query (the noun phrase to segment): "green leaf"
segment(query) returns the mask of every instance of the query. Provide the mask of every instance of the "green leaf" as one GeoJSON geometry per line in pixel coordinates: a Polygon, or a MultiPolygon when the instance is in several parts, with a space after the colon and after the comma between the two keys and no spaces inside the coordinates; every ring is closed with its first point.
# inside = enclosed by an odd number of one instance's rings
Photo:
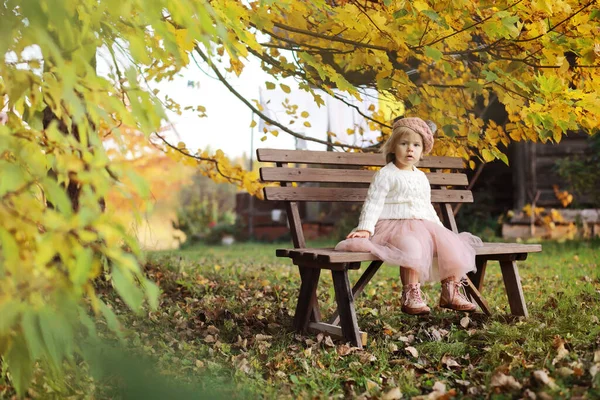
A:
{"type": "Polygon", "coordinates": [[[159,301],[160,289],[158,285],[148,279],[145,279],[143,284],[150,307],[154,310],[158,309],[159,301]]]}
{"type": "Polygon", "coordinates": [[[30,356],[25,340],[22,336],[17,335],[14,339],[13,343],[5,357],[6,364],[8,365],[8,370],[10,373],[12,383],[18,395],[22,398],[30,384],[33,373],[33,361],[30,356]]]}
{"type": "Polygon", "coordinates": [[[476,81],[468,81],[470,82],[466,82],[465,85],[469,90],[475,93],[481,93],[483,89],[483,85],[476,81]]]}
{"type": "Polygon", "coordinates": [[[4,300],[0,305],[0,336],[9,335],[12,330],[14,329],[17,318],[20,314],[22,310],[22,303],[16,300],[4,300]]]}
{"type": "Polygon", "coordinates": [[[27,310],[23,315],[21,324],[29,352],[33,360],[37,360],[44,352],[45,347],[40,328],[38,314],[32,310],[27,310]]]}
{"type": "Polygon", "coordinates": [[[14,191],[21,187],[25,181],[25,174],[23,169],[18,165],[2,160],[0,160],[0,171],[2,171],[2,175],[0,179],[0,197],[4,196],[6,193],[14,191]]]}
{"type": "Polygon", "coordinates": [[[267,90],[273,90],[277,87],[276,86],[274,83],[270,82],[266,81],[268,82],[265,82],[265,87],[266,85],[267,90]]]}
{"type": "Polygon", "coordinates": [[[419,95],[415,93],[408,95],[407,98],[413,106],[415,106],[421,103],[421,99],[419,95]]]}
{"type": "Polygon", "coordinates": [[[443,54],[441,51],[429,46],[425,46],[425,50],[424,54],[428,57],[432,58],[433,60],[438,61],[442,58],[443,54]]]}
{"type": "Polygon", "coordinates": [[[93,257],[93,253],[92,249],[88,248],[79,248],[76,252],[76,261],[75,268],[70,274],[70,278],[75,286],[80,286],[84,284],[88,279],[92,266],[93,257]]]}
{"type": "Polygon", "coordinates": [[[500,78],[499,77],[498,75],[491,71],[483,71],[482,73],[485,77],[486,81],[491,82],[493,82],[500,78]]]}
{"type": "Polygon", "coordinates": [[[7,266],[11,267],[15,267],[19,264],[20,260],[19,256],[20,252],[18,244],[13,235],[4,229],[5,228],[0,227],[0,241],[1,249],[0,254],[4,260],[3,262],[0,262],[0,276],[3,276],[5,272],[4,269],[7,266]]]}
{"type": "Polygon", "coordinates": [[[393,83],[391,79],[385,78],[377,80],[377,86],[378,90],[387,90],[391,88],[393,83]]]}
{"type": "Polygon", "coordinates": [[[119,339],[123,339],[123,335],[121,330],[121,326],[116,315],[115,314],[112,309],[107,306],[104,302],[100,300],[99,303],[99,307],[106,321],[108,328],[117,335],[119,339]]]}
{"type": "Polygon", "coordinates": [[[404,9],[401,9],[393,13],[393,15],[394,19],[398,19],[403,17],[407,15],[408,14],[408,10],[404,9]]]}
{"type": "Polygon", "coordinates": [[[135,311],[139,311],[143,298],[141,291],[134,281],[134,280],[130,271],[121,271],[121,268],[114,266],[111,273],[113,284],[117,292],[128,306],[135,311]]]}
{"type": "Polygon", "coordinates": [[[444,125],[442,128],[442,130],[447,137],[454,138],[456,135],[457,134],[453,131],[459,127],[457,125],[449,124],[448,125],[444,125]]]}
{"type": "Polygon", "coordinates": [[[56,312],[48,308],[46,308],[39,313],[39,324],[41,332],[49,358],[57,369],[61,368],[65,357],[73,352],[72,346],[74,340],[71,325],[60,311],[56,312]]]}
{"type": "Polygon", "coordinates": [[[386,7],[390,7],[388,6],[392,5],[392,0],[384,0],[384,4],[386,7]]]}
{"type": "Polygon", "coordinates": [[[73,213],[72,204],[66,192],[65,188],[58,184],[56,180],[50,178],[46,178],[42,180],[42,186],[46,194],[48,201],[54,205],[57,209],[68,217],[70,217],[73,213]]]}

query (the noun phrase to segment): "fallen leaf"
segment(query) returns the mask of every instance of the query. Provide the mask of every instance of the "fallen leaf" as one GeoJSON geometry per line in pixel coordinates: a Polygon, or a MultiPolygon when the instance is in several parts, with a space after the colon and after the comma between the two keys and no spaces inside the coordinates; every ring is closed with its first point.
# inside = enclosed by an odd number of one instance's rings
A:
{"type": "Polygon", "coordinates": [[[441,363],[449,368],[456,367],[460,367],[460,364],[448,355],[444,355],[442,358],[441,363]]]}
{"type": "Polygon", "coordinates": [[[521,389],[522,385],[513,377],[509,375],[506,375],[501,372],[498,372],[492,376],[490,384],[492,387],[496,387],[508,389],[512,390],[517,389],[521,389]]]}
{"type": "Polygon", "coordinates": [[[207,332],[211,335],[215,335],[219,333],[220,331],[219,329],[212,325],[211,325],[206,328],[207,332]]]}
{"type": "Polygon", "coordinates": [[[409,346],[405,348],[405,351],[409,352],[413,357],[418,358],[419,354],[416,348],[412,347],[413,346],[409,346]]]}
{"type": "Polygon", "coordinates": [[[597,363],[600,362],[600,350],[598,350],[594,352],[594,357],[593,362],[597,363]]]}
{"type": "Polygon", "coordinates": [[[255,337],[255,340],[258,341],[267,341],[273,338],[272,337],[271,335],[270,335],[257,334],[255,337]]]}
{"type": "Polygon", "coordinates": [[[397,400],[402,398],[402,394],[401,390],[397,387],[396,387],[383,394],[381,398],[383,400],[397,400]]]}
{"type": "Polygon", "coordinates": [[[204,362],[200,360],[196,360],[195,363],[196,367],[199,368],[203,368],[204,366],[204,362]]]}
{"type": "Polygon", "coordinates": [[[389,351],[393,353],[394,352],[398,351],[398,346],[394,343],[389,343],[388,346],[387,345],[389,351]]]}
{"type": "Polygon", "coordinates": [[[455,382],[460,385],[465,386],[470,386],[471,384],[471,382],[467,380],[463,380],[457,379],[455,382]]]}
{"type": "Polygon", "coordinates": [[[335,345],[332,340],[333,339],[329,336],[326,336],[325,339],[325,345],[329,347],[335,347],[335,345]]]}
{"type": "Polygon", "coordinates": [[[574,371],[571,369],[567,367],[562,367],[557,370],[557,374],[562,377],[567,377],[574,374],[574,371]]]}
{"type": "Polygon", "coordinates": [[[312,354],[312,347],[307,347],[309,348],[306,348],[303,352],[306,357],[310,357],[312,354]]]}
{"type": "Polygon", "coordinates": [[[542,370],[537,370],[533,372],[533,374],[534,378],[541,383],[548,386],[552,389],[556,389],[557,385],[555,384],[554,379],[550,378],[546,372],[542,370]]]}
{"type": "Polygon", "coordinates": [[[205,342],[208,343],[212,343],[216,342],[216,339],[211,335],[207,335],[204,339],[205,342]]]}
{"type": "Polygon", "coordinates": [[[379,385],[375,382],[369,379],[366,379],[366,387],[369,392],[374,390],[378,390],[379,389],[379,385]]]}
{"type": "Polygon", "coordinates": [[[595,364],[591,366],[589,371],[592,378],[595,378],[596,374],[598,373],[600,369],[600,365],[599,364],[595,364]]]}
{"type": "Polygon", "coordinates": [[[446,386],[443,382],[439,381],[436,381],[432,387],[433,391],[439,392],[443,394],[444,393],[446,393],[446,386]]]}
{"type": "Polygon", "coordinates": [[[345,356],[352,353],[354,348],[349,346],[345,344],[338,346],[336,349],[337,354],[341,356],[345,356]]]}
{"type": "Polygon", "coordinates": [[[467,328],[468,327],[470,322],[470,318],[467,316],[466,316],[462,318],[461,317],[460,324],[463,328],[467,328]]]}
{"type": "Polygon", "coordinates": [[[361,364],[365,364],[367,363],[376,361],[377,359],[374,355],[368,352],[364,352],[359,356],[361,364]]]}

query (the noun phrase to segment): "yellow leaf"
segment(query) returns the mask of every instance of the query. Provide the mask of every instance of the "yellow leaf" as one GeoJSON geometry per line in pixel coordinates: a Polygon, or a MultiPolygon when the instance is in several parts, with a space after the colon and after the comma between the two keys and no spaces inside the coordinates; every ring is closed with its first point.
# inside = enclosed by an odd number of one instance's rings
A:
{"type": "Polygon", "coordinates": [[[264,141],[267,139],[267,136],[264,136],[259,140],[264,141]]]}
{"type": "Polygon", "coordinates": [[[495,158],[493,154],[488,150],[487,149],[483,149],[481,153],[485,162],[489,162],[494,160],[495,158]]]}
{"type": "Polygon", "coordinates": [[[251,128],[255,127],[257,125],[256,121],[253,120],[250,125],[251,128]]]}
{"type": "Polygon", "coordinates": [[[273,130],[269,132],[274,136],[277,137],[279,133],[278,130],[273,130]]]}
{"type": "Polygon", "coordinates": [[[309,113],[307,111],[303,111],[301,114],[302,117],[305,118],[309,117],[309,113]]]}
{"type": "Polygon", "coordinates": [[[280,84],[280,85],[281,88],[284,92],[289,94],[291,91],[290,87],[284,84],[280,84]]]}
{"type": "Polygon", "coordinates": [[[306,121],[304,122],[304,126],[308,127],[312,127],[311,126],[310,122],[306,121]]]}
{"type": "Polygon", "coordinates": [[[412,2],[412,6],[418,11],[421,12],[421,11],[430,9],[429,5],[426,2],[419,0],[412,2]]]}
{"type": "Polygon", "coordinates": [[[275,89],[276,85],[274,83],[270,82],[265,82],[266,87],[268,90],[272,90],[275,89]]]}

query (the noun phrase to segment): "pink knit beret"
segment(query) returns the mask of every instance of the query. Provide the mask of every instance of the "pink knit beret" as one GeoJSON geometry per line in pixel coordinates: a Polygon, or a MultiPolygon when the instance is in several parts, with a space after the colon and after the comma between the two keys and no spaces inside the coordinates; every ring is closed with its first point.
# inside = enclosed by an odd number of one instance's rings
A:
{"type": "Polygon", "coordinates": [[[402,127],[408,128],[412,130],[422,136],[423,142],[423,154],[428,154],[432,150],[434,141],[433,133],[429,125],[424,121],[420,118],[416,117],[410,117],[397,120],[393,125],[393,130],[395,131],[402,127]]]}

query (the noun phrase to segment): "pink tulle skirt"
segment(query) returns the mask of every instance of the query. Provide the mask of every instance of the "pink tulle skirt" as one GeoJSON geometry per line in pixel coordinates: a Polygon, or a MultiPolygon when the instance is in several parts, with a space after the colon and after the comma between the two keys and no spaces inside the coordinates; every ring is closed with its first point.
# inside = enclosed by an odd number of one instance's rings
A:
{"type": "Polygon", "coordinates": [[[399,220],[379,220],[375,227],[375,233],[370,239],[356,238],[343,240],[336,245],[335,250],[341,251],[370,252],[388,264],[397,265],[409,268],[418,272],[421,282],[427,281],[440,280],[453,276],[459,278],[476,269],[475,260],[476,252],[475,247],[482,246],[481,239],[467,232],[457,233],[428,220],[407,219],[399,220]]]}

